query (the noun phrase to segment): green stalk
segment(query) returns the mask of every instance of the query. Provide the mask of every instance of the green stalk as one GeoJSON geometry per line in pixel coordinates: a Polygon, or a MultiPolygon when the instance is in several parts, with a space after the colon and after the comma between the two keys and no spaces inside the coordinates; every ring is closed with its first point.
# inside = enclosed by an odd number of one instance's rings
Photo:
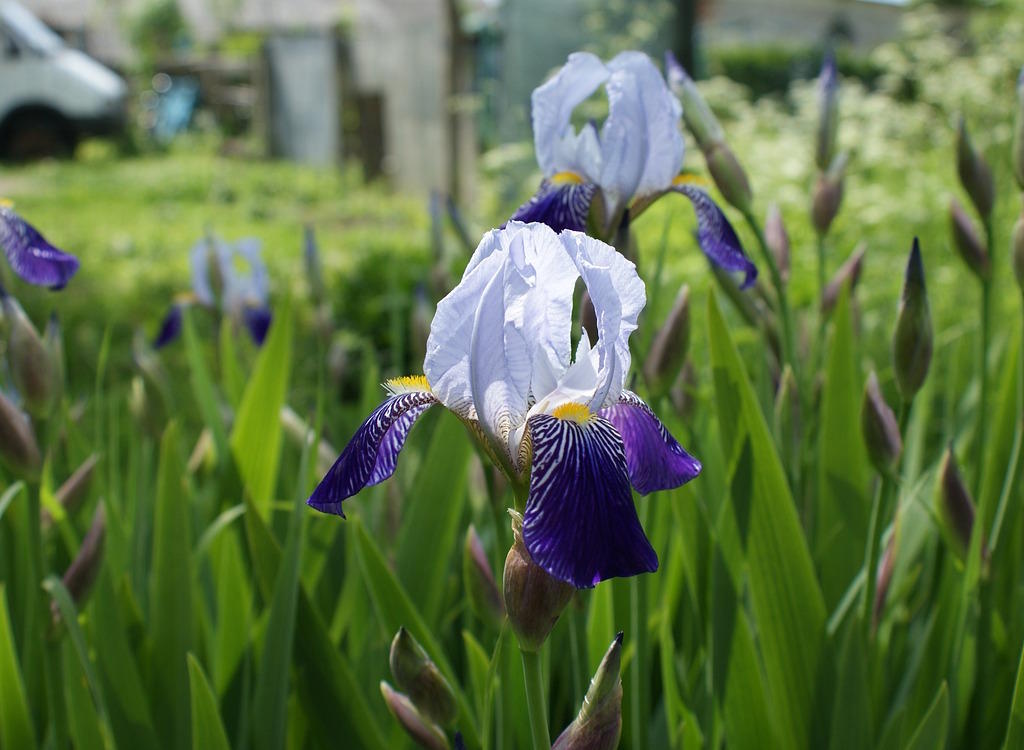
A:
{"type": "Polygon", "coordinates": [[[877,570],[880,553],[879,536],[881,532],[881,518],[889,516],[889,506],[896,484],[891,475],[882,475],[876,490],[871,512],[865,556],[865,576],[864,597],[862,601],[862,622],[870,637],[871,633],[872,614],[877,582],[877,570]]]}
{"type": "Polygon", "coordinates": [[[630,690],[630,710],[632,745],[639,748],[649,747],[647,739],[646,695],[645,664],[647,653],[647,636],[646,617],[648,600],[646,581],[640,576],[632,576],[629,581],[630,589],[631,615],[632,629],[636,644],[636,651],[630,666],[631,683],[630,690]]]}
{"type": "MultiPolygon", "coordinates": [[[[990,324],[991,290],[993,276],[982,281],[980,363],[980,388],[975,453],[976,457],[975,470],[975,498],[980,495],[984,466],[988,385],[987,360],[990,332],[990,324]]],[[[983,218],[988,256],[994,265],[993,230],[991,215],[983,218]]]]}
{"type": "Polygon", "coordinates": [[[826,264],[825,260],[826,252],[826,236],[817,233],[816,239],[819,315],[819,324],[817,335],[816,355],[819,367],[825,362],[825,354],[824,350],[826,323],[826,314],[823,307],[824,294],[826,287],[826,264]]]}
{"type": "Polygon", "coordinates": [[[1024,296],[1022,296],[1022,340],[1019,346],[1019,354],[1017,388],[1017,410],[1018,416],[1009,461],[1001,490],[989,539],[989,552],[990,558],[995,553],[1009,500],[1016,485],[1019,474],[1022,445],[1024,441],[1024,296]]]}
{"type": "Polygon", "coordinates": [[[545,698],[545,687],[543,678],[540,652],[529,652],[521,649],[524,673],[530,725],[534,750],[550,750],[551,746],[548,728],[545,698]]]}
{"type": "Polygon", "coordinates": [[[743,215],[748,225],[756,236],[765,263],[768,267],[773,286],[775,290],[783,329],[783,342],[784,360],[794,369],[794,376],[799,372],[796,366],[792,320],[789,308],[785,285],[773,254],[767,245],[763,232],[752,212],[748,210],[743,215]]]}

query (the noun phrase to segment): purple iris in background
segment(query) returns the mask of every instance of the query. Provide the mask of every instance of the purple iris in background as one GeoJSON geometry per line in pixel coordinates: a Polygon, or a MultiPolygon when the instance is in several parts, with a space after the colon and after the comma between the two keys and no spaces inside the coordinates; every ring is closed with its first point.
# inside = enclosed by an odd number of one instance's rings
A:
{"type": "Polygon", "coordinates": [[[268,305],[269,281],[266,267],[262,260],[259,239],[246,238],[230,244],[212,236],[199,241],[191,250],[192,291],[178,298],[164,318],[153,344],[155,348],[162,348],[177,338],[181,332],[183,305],[196,304],[211,310],[217,307],[216,287],[219,291],[221,312],[231,319],[244,325],[257,345],[262,345],[272,321],[272,314],[268,305]]]}
{"type": "Polygon", "coordinates": [[[628,339],[646,302],[645,289],[633,265],[609,245],[573,230],[557,233],[545,224],[512,222],[488,233],[478,245],[459,285],[438,304],[429,335],[423,375],[393,379],[384,384],[390,395],[365,421],[307,502],[319,511],[343,515],[342,502],[366,486],[375,485],[393,474],[399,453],[414,422],[430,406],[440,403],[461,418],[515,485],[528,489],[522,528],[524,544],[535,562],[555,577],[583,589],[608,578],[654,571],[659,562],[639,523],[630,486],[642,494],[676,487],[697,476],[702,466],[679,445],[640,397],[623,388],[630,364],[628,339]],[[573,288],[581,277],[594,304],[598,326],[596,343],[585,332],[572,352],[573,288]]]}
{"type": "Polygon", "coordinates": [[[585,230],[595,196],[603,195],[605,226],[600,228],[603,236],[611,236],[629,207],[634,214],[668,192],[679,192],[692,202],[698,219],[698,237],[702,250],[715,264],[727,270],[744,272],[744,287],[754,282],[757,273],[723,212],[707,193],[681,174],[684,157],[684,141],[680,128],[682,106],[651,59],[642,52],[626,51],[605,63],[589,52],[572,53],[563,68],[532,93],[532,118],[536,155],[544,176],[538,192],[513,215],[512,220],[544,222],[555,230],[585,230]],[[608,95],[608,114],[600,128],[592,121],[577,131],[571,122],[573,111],[603,85],[608,95]]]}
{"type": "Polygon", "coordinates": [[[34,227],[23,219],[13,208],[10,203],[0,200],[0,242],[10,266],[19,277],[32,284],[58,290],[64,287],[79,268],[79,262],[76,257],[60,250],[47,241],[34,227]]]}

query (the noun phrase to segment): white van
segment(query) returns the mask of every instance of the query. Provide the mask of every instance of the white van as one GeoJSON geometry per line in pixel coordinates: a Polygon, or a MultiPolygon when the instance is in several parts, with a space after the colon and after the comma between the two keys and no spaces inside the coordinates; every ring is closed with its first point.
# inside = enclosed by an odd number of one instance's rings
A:
{"type": "Polygon", "coordinates": [[[70,156],[81,136],[112,134],[124,127],[127,85],[120,76],[80,51],[67,47],[61,38],[21,5],[7,0],[0,0],[0,158],[27,159],[45,156],[70,156]]]}

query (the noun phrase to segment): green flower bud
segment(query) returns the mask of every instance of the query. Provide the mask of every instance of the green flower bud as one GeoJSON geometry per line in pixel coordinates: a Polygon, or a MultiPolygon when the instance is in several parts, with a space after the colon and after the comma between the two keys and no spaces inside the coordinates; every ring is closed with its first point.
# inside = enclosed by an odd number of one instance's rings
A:
{"type": "Polygon", "coordinates": [[[454,721],[458,712],[453,689],[424,650],[406,628],[401,627],[392,641],[390,652],[390,667],[397,686],[405,693],[420,712],[439,724],[448,725],[454,721]]]}
{"type": "Polygon", "coordinates": [[[950,211],[951,229],[954,241],[954,246],[961,258],[970,270],[981,280],[988,280],[991,276],[991,265],[989,256],[984,243],[975,228],[970,218],[959,202],[954,197],[950,202],[950,211]]]}
{"type": "Polygon", "coordinates": [[[986,218],[990,216],[994,205],[995,195],[995,186],[992,172],[981,153],[974,147],[967,129],[965,118],[961,115],[958,121],[956,141],[957,155],[957,168],[960,181],[981,217],[986,218]]]}
{"type": "Polygon", "coordinates": [[[902,442],[896,417],[882,395],[876,374],[873,370],[869,375],[865,388],[861,411],[861,428],[868,454],[873,465],[880,474],[887,475],[893,471],[902,451],[902,442]]]}
{"type": "Polygon", "coordinates": [[[723,139],[702,147],[709,172],[717,188],[728,203],[744,213],[750,210],[752,199],[752,192],[748,178],[745,171],[733,152],[723,139]]]}
{"type": "Polygon", "coordinates": [[[951,446],[945,450],[939,472],[938,494],[939,514],[943,521],[956,553],[962,558],[969,547],[975,518],[975,504],[960,474],[954,453],[951,446]]]}
{"type": "Polygon", "coordinates": [[[24,478],[37,478],[42,462],[41,456],[32,425],[27,416],[16,407],[4,394],[0,391],[0,460],[12,472],[24,478]]]}
{"type": "Polygon", "coordinates": [[[1020,189],[1024,192],[1024,67],[1022,67],[1018,77],[1016,88],[1017,104],[1012,150],[1012,161],[1014,174],[1020,189]]]}
{"type": "Polygon", "coordinates": [[[812,207],[811,216],[814,227],[819,236],[826,235],[839,211],[843,197],[845,170],[848,159],[846,152],[841,152],[834,159],[828,170],[819,174],[812,195],[812,207]]]}
{"type": "Polygon", "coordinates": [[[689,288],[685,283],[679,290],[672,307],[655,336],[644,362],[643,371],[648,385],[655,394],[660,395],[666,392],[680,372],[682,364],[688,349],[690,329],[689,288]]]}
{"type": "Polygon", "coordinates": [[[11,377],[15,387],[22,398],[26,409],[34,416],[45,417],[49,415],[59,395],[58,371],[51,353],[18,302],[4,291],[0,289],[0,296],[8,332],[8,355],[11,377]]]}
{"type": "Polygon", "coordinates": [[[488,559],[479,536],[474,526],[470,524],[465,538],[463,560],[463,578],[471,608],[478,617],[493,627],[498,628],[505,615],[504,605],[488,559]]]}
{"type": "Polygon", "coordinates": [[[666,76],[671,90],[681,100],[684,123],[693,135],[702,151],[713,143],[724,141],[724,133],[719,123],[700,93],[692,79],[678,62],[670,50],[665,54],[666,76]]]}
{"type": "Polygon", "coordinates": [[[822,294],[821,307],[822,312],[829,313],[833,310],[839,298],[840,294],[845,285],[852,292],[858,283],[862,270],[866,253],[866,247],[862,242],[840,267],[826,286],[822,294]]]}
{"type": "Polygon", "coordinates": [[[622,690],[620,675],[623,633],[619,632],[616,636],[606,653],[592,679],[578,715],[555,741],[552,750],[613,750],[618,746],[622,724],[621,718],[622,690]]]}
{"type": "Polygon", "coordinates": [[[908,403],[921,387],[929,370],[933,349],[933,335],[922,259],[918,241],[915,237],[907,264],[903,289],[893,339],[893,358],[895,378],[902,397],[908,403]]]}
{"type": "Polygon", "coordinates": [[[765,241],[773,255],[779,270],[780,274],[784,281],[788,281],[790,266],[790,240],[778,205],[774,203],[769,206],[765,221],[764,230],[765,241]]]}
{"type": "Polygon", "coordinates": [[[838,73],[834,54],[829,50],[825,55],[818,81],[819,109],[819,118],[816,139],[815,160],[820,170],[825,170],[833,159],[838,127],[838,73]]]}
{"type": "Polygon", "coordinates": [[[510,623],[523,651],[534,652],[539,651],[565,607],[575,593],[575,587],[551,576],[533,561],[522,540],[522,517],[511,510],[514,542],[506,558],[503,577],[503,596],[510,623]]]}
{"type": "Polygon", "coordinates": [[[387,682],[382,681],[379,686],[385,702],[389,710],[409,736],[422,747],[428,750],[450,750],[450,746],[442,729],[437,725],[421,714],[407,696],[395,691],[387,682]]]}

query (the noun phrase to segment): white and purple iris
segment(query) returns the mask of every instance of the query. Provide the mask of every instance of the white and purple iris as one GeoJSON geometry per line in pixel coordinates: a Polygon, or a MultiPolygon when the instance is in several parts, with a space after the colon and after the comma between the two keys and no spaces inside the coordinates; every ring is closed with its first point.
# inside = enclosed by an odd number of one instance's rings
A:
{"type": "Polygon", "coordinates": [[[58,290],[63,288],[80,267],[77,258],[56,248],[43,237],[40,232],[22,218],[7,201],[0,201],[0,242],[10,266],[19,277],[32,284],[58,290]]]}
{"type": "Polygon", "coordinates": [[[545,176],[537,193],[514,213],[512,220],[543,222],[558,232],[563,229],[584,231],[595,195],[604,195],[605,236],[613,231],[631,205],[646,204],[667,192],[678,192],[691,200],[697,216],[699,245],[712,262],[726,270],[744,272],[744,287],[754,282],[757,272],[724,214],[707,193],[681,175],[685,143],[679,126],[683,108],[648,55],[628,50],[605,63],[589,52],[572,53],[561,70],[532,93],[532,120],[537,160],[545,176]],[[591,121],[577,132],[571,121],[573,111],[603,85],[608,95],[608,114],[600,128],[591,121]]]}
{"type": "Polygon", "coordinates": [[[162,348],[177,338],[181,330],[183,305],[196,304],[209,309],[217,308],[214,278],[219,285],[221,311],[231,319],[245,325],[255,343],[259,346],[263,343],[272,320],[272,314],[268,305],[269,284],[266,267],[261,258],[259,239],[245,238],[235,243],[228,243],[216,238],[204,238],[193,247],[190,254],[192,278],[192,292],[174,303],[162,322],[153,344],[155,348],[162,348]]]}
{"type": "Polygon", "coordinates": [[[698,475],[702,465],[681,447],[642,400],[624,387],[630,364],[629,340],[645,302],[645,288],[633,265],[609,245],[573,230],[557,233],[544,224],[512,222],[487,234],[478,246],[459,285],[439,303],[431,325],[423,376],[397,378],[384,384],[391,394],[365,421],[307,502],[317,510],[342,515],[342,501],[392,475],[399,453],[414,422],[428,407],[439,403],[460,416],[514,483],[528,489],[522,528],[524,542],[534,561],[555,577],[583,589],[608,578],[654,571],[659,562],[639,523],[630,486],[642,494],[677,487],[698,475]],[[571,341],[573,292],[581,277],[593,301],[599,326],[595,343],[584,332],[573,355],[571,341]]]}

